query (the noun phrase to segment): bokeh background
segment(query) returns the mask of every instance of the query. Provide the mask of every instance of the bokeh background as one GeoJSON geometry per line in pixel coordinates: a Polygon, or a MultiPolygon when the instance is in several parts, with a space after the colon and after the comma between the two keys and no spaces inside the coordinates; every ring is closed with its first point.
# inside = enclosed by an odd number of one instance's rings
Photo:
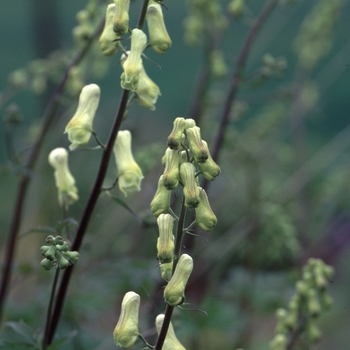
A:
{"type": "MultiPolygon", "coordinates": [[[[301,49],[295,43],[306,31],[304,21],[320,0],[290,2],[281,1],[261,29],[251,49],[226,132],[226,137],[218,162],[223,172],[208,190],[211,205],[218,218],[218,225],[211,233],[197,232],[206,239],[190,237],[183,248],[194,257],[195,272],[188,288],[187,300],[196,311],[177,310],[173,321],[178,335],[187,349],[266,349],[274,334],[275,309],[286,306],[305,262],[310,257],[322,258],[336,270],[329,288],[335,305],[318,320],[323,337],[312,349],[348,349],[350,312],[350,248],[349,152],[350,140],[350,48],[349,27],[350,1],[339,1],[338,12],[325,14],[324,31],[309,40],[327,46],[323,54],[309,70],[301,65],[301,49]],[[266,53],[276,58],[281,66],[268,66],[266,53]]],[[[142,220],[142,224],[105,194],[101,196],[88,229],[64,311],[59,333],[64,334],[74,329],[79,330],[71,345],[66,345],[64,349],[115,349],[111,335],[118,318],[121,299],[126,291],[133,290],[141,295],[142,301],[140,328],[149,339],[154,338],[153,316],[163,311],[162,288],[156,257],[157,226],[149,208],[162,169],[161,160],[174,117],[189,117],[200,74],[207,59],[203,46],[191,47],[184,42],[184,19],[189,15],[185,1],[166,2],[165,19],[174,46],[162,57],[148,49],[144,64],[149,75],[160,87],[162,93],[153,112],[132,103],[122,128],[132,130],[134,154],[145,174],[141,192],[125,199],[116,188],[113,195],[124,200],[142,220]]],[[[46,104],[58,79],[33,81],[32,77],[20,88],[13,89],[13,74],[16,70],[42,64],[40,60],[60,50],[76,49],[72,31],[77,24],[76,14],[87,5],[85,0],[12,0],[0,10],[0,65],[1,113],[4,120],[10,103],[17,103],[22,120],[10,133],[20,165],[24,162],[46,104]]],[[[45,243],[46,233],[30,232],[18,239],[16,258],[5,317],[7,321],[25,320],[35,330],[42,330],[53,274],[40,268],[40,246],[45,243]]],[[[62,218],[51,168],[47,162],[48,153],[55,147],[68,147],[69,143],[62,131],[76,109],[78,95],[66,93],[63,98],[54,124],[46,138],[33,174],[20,231],[21,235],[37,227],[55,226],[62,218]]],[[[221,118],[223,102],[227,93],[238,56],[251,26],[266,1],[251,0],[246,2],[242,17],[230,20],[230,25],[218,45],[225,57],[228,73],[210,83],[201,122],[202,136],[211,146],[221,118]]],[[[91,55],[83,62],[85,83],[97,83],[101,88],[101,100],[94,124],[101,141],[106,139],[117,108],[121,91],[119,56],[105,57],[93,46],[91,55]]],[[[2,247],[6,240],[16,192],[18,165],[9,160],[5,139],[6,125],[1,124],[0,170],[1,207],[0,216],[2,247]]],[[[69,216],[79,221],[97,172],[101,151],[82,151],[70,154],[70,166],[79,190],[80,201],[70,207],[69,216]]],[[[131,26],[135,25],[141,1],[131,3],[131,26]]],[[[112,158],[105,186],[113,183],[116,176],[115,165],[112,158]]],[[[1,337],[12,336],[6,326],[1,337]]],[[[220,3],[225,13],[228,2],[220,3]]],[[[305,349],[301,343],[295,349],[305,349]]],[[[142,349],[139,342],[134,348],[142,349]]]]}

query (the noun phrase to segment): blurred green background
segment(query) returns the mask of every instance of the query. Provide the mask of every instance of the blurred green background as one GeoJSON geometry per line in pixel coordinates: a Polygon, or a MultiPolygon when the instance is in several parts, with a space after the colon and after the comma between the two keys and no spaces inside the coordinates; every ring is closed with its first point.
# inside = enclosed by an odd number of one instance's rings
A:
{"type": "MultiPolygon", "coordinates": [[[[218,218],[218,226],[210,233],[200,232],[209,242],[191,237],[184,249],[194,257],[195,272],[188,288],[187,301],[205,312],[176,310],[174,324],[179,338],[188,349],[228,349],[265,350],[274,333],[276,307],[286,307],[303,264],[310,256],[322,258],[337,271],[329,288],[335,304],[319,321],[323,338],[312,349],[349,349],[348,324],[350,320],[350,260],[349,256],[350,234],[349,129],[350,53],[349,21],[350,1],[344,0],[332,30],[329,50],[307,74],[301,71],[294,43],[305,18],[319,1],[309,0],[289,4],[282,0],[263,26],[253,45],[246,65],[245,80],[240,87],[219,161],[222,173],[208,191],[212,207],[218,218]],[[260,82],[264,54],[285,58],[287,65],[279,77],[270,76],[260,82]],[[293,133],[293,119],[301,115],[303,130],[293,133]],[[295,254],[290,251],[291,236],[299,246],[295,254]]],[[[203,48],[185,46],[183,22],[187,12],[185,1],[166,2],[165,19],[174,46],[161,57],[149,49],[146,53],[150,60],[144,62],[148,75],[159,85],[162,94],[154,112],[133,104],[122,127],[132,130],[134,154],[145,174],[141,192],[124,200],[144,220],[141,226],[127,211],[102,194],[92,218],[70,290],[59,331],[62,335],[76,328],[79,332],[68,349],[115,349],[111,335],[118,318],[121,299],[126,291],[133,290],[141,295],[142,301],[140,328],[151,340],[154,334],[153,318],[158,313],[163,312],[162,289],[156,258],[157,227],[149,209],[162,168],[160,160],[166,148],[166,140],[176,116],[188,117],[203,59],[203,48]]],[[[86,5],[86,1],[13,0],[7,2],[0,12],[1,63],[0,67],[1,111],[3,118],[9,103],[17,103],[24,121],[13,130],[14,147],[23,161],[55,82],[50,82],[42,95],[34,94],[30,88],[14,94],[7,88],[10,73],[54,51],[73,47],[72,28],[77,25],[76,13],[86,5]]],[[[45,243],[46,234],[30,233],[19,239],[15,265],[6,312],[6,320],[17,321],[22,318],[36,330],[42,328],[53,274],[40,268],[40,246],[45,243]]],[[[21,227],[21,233],[40,226],[54,226],[62,218],[51,168],[46,157],[54,147],[68,147],[69,143],[63,132],[77,105],[77,97],[66,97],[58,111],[55,123],[44,143],[25,205],[25,214],[21,227]]],[[[205,104],[207,108],[202,120],[202,136],[211,145],[220,120],[222,106],[236,61],[253,19],[262,8],[263,1],[249,0],[242,19],[233,20],[220,45],[229,69],[228,77],[212,82],[205,104]]],[[[92,59],[84,62],[88,67],[85,82],[101,86],[101,99],[94,125],[102,141],[106,139],[117,108],[121,91],[119,56],[105,58],[95,50],[92,59]]],[[[70,166],[79,190],[80,201],[70,208],[69,215],[78,222],[97,173],[101,151],[81,151],[70,154],[70,166]]],[[[0,150],[1,242],[5,242],[16,192],[16,169],[8,159],[5,144],[5,126],[1,125],[2,146],[0,150]]],[[[136,23],[140,0],[131,3],[131,24],[136,23]]],[[[116,170],[112,159],[105,186],[114,182],[116,170]]],[[[12,336],[6,326],[2,336],[12,336]]],[[[122,199],[122,194],[115,188],[114,194],[122,199]]],[[[224,9],[228,2],[221,2],[224,9]]],[[[135,349],[142,349],[139,342],[135,349]]]]}

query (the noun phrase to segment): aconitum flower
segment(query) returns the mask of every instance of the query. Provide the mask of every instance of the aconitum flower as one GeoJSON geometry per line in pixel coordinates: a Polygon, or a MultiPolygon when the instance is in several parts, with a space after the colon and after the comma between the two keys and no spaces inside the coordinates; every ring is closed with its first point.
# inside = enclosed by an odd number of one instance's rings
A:
{"type": "Polygon", "coordinates": [[[126,197],[133,192],[140,191],[141,187],[141,182],[144,177],[140,168],[134,159],[132,154],[131,145],[131,133],[127,130],[119,131],[117,137],[113,150],[118,171],[118,184],[120,189],[126,197]]]}
{"type": "MultiPolygon", "coordinates": [[[[175,334],[174,329],[171,322],[170,322],[166,337],[163,345],[162,350],[186,350],[179,341],[175,334]]],[[[162,327],[165,315],[161,314],[157,316],[156,321],[155,323],[158,335],[159,335],[162,327]]]]}
{"type": "Polygon", "coordinates": [[[158,216],[157,222],[159,230],[159,236],[157,240],[157,258],[161,264],[165,263],[169,263],[173,261],[174,253],[174,240],[173,229],[174,221],[173,217],[169,214],[162,214],[158,216]]]}
{"type": "Polygon", "coordinates": [[[200,187],[199,188],[199,194],[200,200],[199,204],[197,208],[195,208],[196,217],[196,221],[197,223],[203,230],[208,231],[212,230],[212,228],[216,225],[217,221],[217,219],[211,208],[207,195],[205,191],[205,190],[200,187]]]}
{"type": "Polygon", "coordinates": [[[104,55],[109,56],[113,55],[117,52],[118,48],[118,44],[115,40],[119,38],[116,34],[113,29],[113,20],[115,12],[115,4],[109,4],[106,11],[105,24],[104,29],[99,39],[99,45],[101,50],[104,55]]]}
{"type": "Polygon", "coordinates": [[[199,193],[199,188],[195,176],[195,166],[191,163],[185,162],[180,165],[180,174],[181,180],[184,186],[183,191],[185,198],[185,206],[189,208],[196,208],[200,202],[199,193]]]}
{"type": "Polygon", "coordinates": [[[203,175],[207,180],[212,181],[220,174],[221,170],[220,168],[215,162],[212,158],[207,144],[206,141],[202,140],[202,142],[207,151],[208,157],[208,159],[204,162],[199,164],[200,169],[203,175]]]}
{"type": "Polygon", "coordinates": [[[79,99],[79,101],[76,113],[74,115],[67,125],[65,129],[64,133],[68,133],[68,139],[70,140],[71,144],[69,148],[72,150],[79,146],[87,144],[89,142],[93,129],[92,125],[99,102],[100,96],[100,89],[98,85],[94,84],[90,84],[85,86],[82,90],[79,99]]]}
{"type": "Polygon", "coordinates": [[[142,69],[142,61],[141,56],[147,44],[147,38],[145,34],[142,30],[138,29],[133,29],[131,37],[131,49],[127,57],[122,65],[124,70],[121,76],[121,88],[129,90],[134,91],[138,88],[139,76],[142,69]]]}
{"type": "Polygon", "coordinates": [[[129,28],[129,14],[130,0],[114,0],[115,8],[114,16],[113,21],[113,29],[114,31],[119,37],[124,35],[128,32],[129,28]]]}
{"type": "Polygon", "coordinates": [[[58,201],[61,206],[67,206],[72,203],[79,199],[77,187],[75,185],[75,180],[70,171],[68,165],[68,153],[66,149],[62,148],[56,148],[50,152],[48,159],[49,163],[55,170],[54,174],[57,190],[58,188],[58,201]]]}
{"type": "Polygon", "coordinates": [[[195,127],[191,127],[186,130],[189,147],[194,158],[197,163],[204,163],[208,158],[208,150],[205,146],[203,142],[201,137],[200,128],[196,126],[195,127]]]}
{"type": "Polygon", "coordinates": [[[165,26],[164,21],[161,5],[155,2],[153,2],[148,6],[146,16],[149,34],[150,40],[150,44],[155,52],[159,54],[163,54],[171,47],[172,43],[165,26]]]}
{"type": "Polygon", "coordinates": [[[163,213],[167,213],[169,209],[170,205],[171,191],[167,189],[164,185],[163,179],[163,175],[162,174],[158,181],[158,185],[157,190],[150,204],[150,207],[152,212],[154,216],[158,216],[163,213]]]}
{"type": "Polygon", "coordinates": [[[114,330],[113,335],[114,341],[116,345],[122,348],[127,349],[132,347],[135,343],[137,339],[139,334],[138,327],[138,318],[140,303],[140,296],[136,293],[132,291],[126,293],[123,299],[121,307],[121,313],[117,324],[114,330]]]}
{"type": "Polygon", "coordinates": [[[181,144],[183,141],[184,134],[184,130],[186,125],[186,120],[182,117],[178,117],[174,120],[173,124],[173,128],[172,131],[169,136],[167,142],[170,149],[177,150],[180,148],[181,144]]]}
{"type": "Polygon", "coordinates": [[[179,152],[175,150],[171,150],[170,148],[167,148],[165,154],[162,159],[162,163],[163,163],[165,167],[163,175],[163,182],[165,187],[169,190],[175,189],[178,186],[179,182],[179,163],[180,161],[179,152]]]}
{"type": "Polygon", "coordinates": [[[164,291],[164,296],[165,302],[171,306],[174,306],[182,304],[184,300],[184,291],[190,275],[193,269],[193,260],[190,256],[186,254],[182,254],[176,266],[174,274],[167,285],[164,291]]]}

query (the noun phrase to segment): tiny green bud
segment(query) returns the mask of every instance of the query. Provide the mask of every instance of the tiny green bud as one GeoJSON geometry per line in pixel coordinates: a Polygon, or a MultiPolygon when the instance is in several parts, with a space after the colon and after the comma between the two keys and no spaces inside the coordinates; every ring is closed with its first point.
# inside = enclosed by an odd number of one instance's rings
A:
{"type": "Polygon", "coordinates": [[[63,148],[55,148],[49,155],[48,159],[50,164],[55,170],[54,174],[56,185],[58,189],[58,201],[61,206],[70,204],[78,200],[78,191],[75,185],[75,181],[68,167],[68,152],[63,148]]]}
{"type": "Polygon", "coordinates": [[[322,290],[320,293],[320,298],[321,304],[323,308],[328,309],[332,306],[333,302],[333,300],[328,294],[326,290],[322,290]]]}
{"type": "Polygon", "coordinates": [[[114,341],[116,345],[127,349],[132,347],[135,343],[137,339],[139,334],[138,327],[138,318],[140,303],[140,296],[131,291],[126,293],[123,299],[121,307],[121,313],[117,324],[114,330],[113,335],[114,341]]]}
{"type": "Polygon", "coordinates": [[[218,50],[214,50],[210,53],[210,57],[211,69],[213,77],[217,78],[221,78],[226,76],[228,72],[228,68],[225,62],[224,55],[222,51],[218,50]]]}
{"type": "Polygon", "coordinates": [[[122,64],[124,71],[121,76],[121,85],[123,89],[134,91],[137,89],[139,80],[139,75],[142,69],[142,61],[141,56],[147,44],[147,38],[145,34],[142,30],[138,29],[133,29],[131,37],[131,48],[130,52],[128,56],[122,64]]]}
{"type": "Polygon", "coordinates": [[[245,0],[231,0],[231,1],[228,6],[228,9],[231,14],[235,17],[237,18],[241,17],[244,9],[244,4],[245,0]]]}
{"type": "Polygon", "coordinates": [[[179,147],[180,149],[183,138],[183,133],[185,128],[186,122],[186,120],[182,117],[178,117],[174,120],[173,125],[173,129],[168,138],[168,147],[173,150],[179,150],[179,147]]]}
{"type": "Polygon", "coordinates": [[[315,322],[309,322],[306,331],[307,337],[310,343],[315,343],[319,341],[321,337],[321,333],[319,329],[314,323],[315,322]]]}
{"type": "Polygon", "coordinates": [[[54,263],[53,261],[46,258],[42,260],[40,264],[45,270],[49,270],[53,267],[54,263]]]}
{"type": "Polygon", "coordinates": [[[70,264],[68,260],[57,250],[55,252],[55,257],[58,263],[58,265],[60,269],[64,269],[68,267],[70,264]]]}
{"type": "Polygon", "coordinates": [[[74,264],[78,262],[79,258],[79,252],[75,251],[69,251],[62,253],[67,260],[68,260],[70,264],[74,264]]]}
{"type": "Polygon", "coordinates": [[[161,276],[163,280],[168,281],[171,279],[172,273],[173,262],[169,262],[171,263],[165,263],[159,264],[160,268],[161,276]]]}
{"type": "Polygon", "coordinates": [[[210,231],[216,225],[217,221],[217,219],[211,208],[207,195],[205,191],[205,190],[200,187],[199,188],[199,197],[200,201],[198,205],[195,209],[196,217],[196,221],[201,228],[206,231],[210,231]]]}
{"type": "Polygon", "coordinates": [[[152,212],[154,216],[158,216],[163,213],[167,213],[169,209],[170,205],[170,203],[171,191],[167,189],[164,185],[163,179],[163,175],[161,175],[159,179],[158,184],[157,190],[150,204],[150,207],[152,212]]]}
{"type": "Polygon", "coordinates": [[[311,317],[317,317],[319,316],[321,312],[321,308],[315,289],[309,289],[308,292],[308,298],[307,302],[308,306],[308,310],[310,314],[311,317]]]}
{"type": "MultiPolygon", "coordinates": [[[[169,326],[164,343],[162,349],[163,350],[186,350],[179,341],[175,334],[174,329],[171,322],[170,322],[169,326]]],[[[155,323],[158,335],[160,334],[164,319],[165,315],[161,314],[157,316],[156,321],[155,323]]]]}
{"type": "Polygon", "coordinates": [[[173,217],[169,214],[160,214],[157,220],[159,231],[159,237],[157,240],[157,258],[161,264],[165,263],[169,263],[173,261],[174,253],[174,244],[173,227],[174,221],[173,217]]]}
{"type": "Polygon", "coordinates": [[[167,285],[164,291],[164,296],[165,302],[171,306],[174,306],[182,304],[184,300],[184,293],[186,285],[193,268],[193,261],[191,257],[186,254],[182,254],[176,266],[174,274],[167,285]]]}
{"type": "Polygon", "coordinates": [[[114,16],[113,21],[113,29],[117,36],[122,36],[128,32],[129,26],[129,14],[130,0],[114,0],[115,8],[114,16]]]}
{"type": "Polygon", "coordinates": [[[115,4],[113,3],[107,6],[104,29],[99,39],[99,45],[102,52],[105,56],[109,56],[113,55],[117,52],[118,48],[118,41],[115,40],[119,38],[118,37],[114,31],[113,28],[114,25],[113,22],[115,11],[115,4]]]}
{"type": "Polygon", "coordinates": [[[116,164],[118,169],[118,184],[120,189],[126,197],[133,192],[140,191],[141,187],[141,183],[143,176],[141,169],[135,161],[132,154],[131,147],[131,133],[127,130],[119,131],[113,149],[115,157],[116,164]]]}
{"type": "Polygon", "coordinates": [[[163,182],[165,187],[169,190],[175,189],[178,186],[179,182],[179,155],[178,151],[167,148],[167,149],[164,156],[163,155],[162,161],[165,165],[165,167],[163,175],[163,182]]]}
{"type": "Polygon", "coordinates": [[[203,175],[207,180],[212,181],[220,174],[221,170],[220,168],[215,162],[212,158],[207,144],[206,141],[202,140],[202,142],[207,150],[208,158],[204,163],[199,163],[199,166],[203,175]]]}
{"type": "Polygon", "coordinates": [[[153,3],[148,6],[146,16],[149,34],[150,40],[150,44],[155,52],[159,54],[163,54],[171,47],[172,43],[165,26],[164,21],[161,5],[157,3],[153,3]]]}
{"type": "Polygon", "coordinates": [[[204,144],[201,137],[200,128],[196,126],[195,127],[189,128],[186,130],[189,147],[194,158],[196,162],[200,163],[204,163],[208,158],[208,149],[204,144]]]}
{"type": "Polygon", "coordinates": [[[185,162],[180,165],[180,174],[181,178],[184,188],[183,188],[185,199],[185,203],[186,207],[191,208],[195,208],[199,205],[200,201],[200,197],[199,188],[195,176],[195,166],[191,163],[185,162]]]}
{"type": "Polygon", "coordinates": [[[100,98],[100,89],[98,85],[94,84],[90,84],[85,86],[82,90],[79,98],[79,102],[78,107],[76,112],[72,118],[67,125],[65,129],[64,133],[68,133],[68,138],[72,144],[68,147],[72,150],[79,146],[87,144],[89,142],[93,129],[92,125],[99,102],[100,98]]]}

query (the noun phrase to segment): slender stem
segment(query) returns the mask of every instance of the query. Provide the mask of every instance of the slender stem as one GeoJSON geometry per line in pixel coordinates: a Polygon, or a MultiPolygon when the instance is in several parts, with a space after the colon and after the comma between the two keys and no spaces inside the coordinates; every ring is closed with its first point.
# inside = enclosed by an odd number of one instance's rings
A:
{"type": "Polygon", "coordinates": [[[161,350],[163,346],[167,333],[171,320],[174,308],[173,306],[167,305],[166,308],[162,326],[160,333],[158,337],[157,342],[155,346],[155,350],[161,350]]]}
{"type": "Polygon", "coordinates": [[[47,312],[45,328],[43,342],[43,350],[45,350],[48,344],[48,334],[50,326],[50,322],[51,318],[52,308],[54,300],[57,283],[59,275],[59,268],[57,265],[54,278],[52,286],[51,294],[48,308],[47,312]]]}
{"type": "Polygon", "coordinates": [[[11,223],[11,226],[9,231],[7,244],[5,249],[4,264],[4,270],[1,281],[0,294],[0,320],[2,320],[4,307],[8,289],[9,288],[17,237],[23,215],[23,211],[28,188],[31,179],[30,175],[33,171],[46,135],[52,124],[58,107],[60,103],[60,98],[66,83],[68,79],[70,70],[80,62],[86,55],[92,43],[102,30],[104,22],[103,20],[81,49],[76,54],[66,69],[62,78],[58,84],[44,112],[40,126],[37,138],[31,149],[25,168],[26,171],[21,173],[18,186],[11,223]]]}
{"type": "Polygon", "coordinates": [[[286,350],[291,350],[293,349],[296,342],[300,336],[305,330],[306,322],[307,322],[307,318],[304,316],[299,319],[299,323],[298,326],[292,334],[290,338],[286,347],[286,350]]]}

